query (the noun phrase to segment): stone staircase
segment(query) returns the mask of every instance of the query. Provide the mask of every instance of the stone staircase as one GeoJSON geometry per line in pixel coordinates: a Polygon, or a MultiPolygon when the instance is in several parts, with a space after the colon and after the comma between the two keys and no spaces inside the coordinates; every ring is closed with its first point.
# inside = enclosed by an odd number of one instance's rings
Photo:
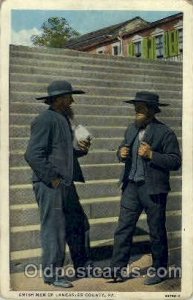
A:
{"type": "MultiPolygon", "coordinates": [[[[159,119],[165,122],[174,129],[181,143],[182,78],[182,65],[179,63],[128,58],[100,56],[64,49],[49,49],[31,48],[20,46],[10,46],[10,186],[10,234],[11,272],[22,271],[27,263],[40,263],[39,220],[38,209],[33,195],[31,181],[31,171],[23,157],[29,136],[31,120],[41,111],[48,107],[34,99],[46,93],[46,86],[54,79],[67,79],[77,88],[83,89],[87,94],[75,97],[74,109],[76,117],[76,122],[85,125],[92,133],[94,137],[90,152],[86,157],[80,159],[81,164],[86,180],[85,184],[76,183],[81,202],[90,220],[91,230],[91,244],[93,248],[99,249],[113,244],[113,234],[117,224],[119,209],[120,191],[118,187],[118,179],[123,165],[116,160],[116,150],[123,137],[126,126],[133,118],[133,107],[122,102],[132,98],[138,90],[147,90],[159,93],[161,101],[170,103],[169,107],[162,110],[159,119]]],[[[180,264],[181,210],[181,172],[173,172],[171,179],[172,191],[169,196],[167,212],[167,223],[170,251],[170,263],[180,264]]],[[[134,243],[147,242],[149,238],[145,215],[143,213],[137,225],[134,243]]]]}

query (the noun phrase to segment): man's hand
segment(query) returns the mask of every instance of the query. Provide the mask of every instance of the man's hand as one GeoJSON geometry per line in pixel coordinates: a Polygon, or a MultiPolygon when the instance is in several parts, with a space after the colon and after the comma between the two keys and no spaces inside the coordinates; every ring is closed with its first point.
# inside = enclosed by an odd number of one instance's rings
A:
{"type": "Polygon", "coordinates": [[[57,179],[53,179],[51,182],[53,188],[57,188],[59,185],[61,181],[61,178],[55,178],[57,179]]]}
{"type": "Polygon", "coordinates": [[[130,147],[126,147],[124,146],[119,149],[119,154],[122,159],[126,159],[129,154],[130,149],[128,148],[130,147]]]}
{"type": "Polygon", "coordinates": [[[80,150],[88,152],[87,151],[89,150],[91,143],[91,141],[89,137],[88,139],[79,141],[78,144],[78,148],[79,146],[80,150]]]}
{"type": "Polygon", "coordinates": [[[138,150],[138,155],[145,158],[152,159],[152,153],[153,153],[151,149],[151,146],[148,144],[144,142],[143,141],[140,145],[139,149],[138,150]]]}

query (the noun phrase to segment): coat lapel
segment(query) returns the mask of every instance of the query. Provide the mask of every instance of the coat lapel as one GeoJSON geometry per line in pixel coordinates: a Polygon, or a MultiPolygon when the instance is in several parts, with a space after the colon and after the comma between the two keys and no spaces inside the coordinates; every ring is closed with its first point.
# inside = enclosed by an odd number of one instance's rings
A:
{"type": "Polygon", "coordinates": [[[131,146],[133,143],[139,131],[139,129],[135,127],[135,126],[133,123],[132,125],[128,131],[127,134],[126,138],[128,146],[131,146]]]}
{"type": "Polygon", "coordinates": [[[148,125],[147,125],[145,133],[143,140],[145,142],[150,145],[152,145],[153,141],[153,137],[155,133],[155,129],[154,124],[160,123],[159,122],[159,121],[155,119],[153,119],[151,123],[148,125]]]}

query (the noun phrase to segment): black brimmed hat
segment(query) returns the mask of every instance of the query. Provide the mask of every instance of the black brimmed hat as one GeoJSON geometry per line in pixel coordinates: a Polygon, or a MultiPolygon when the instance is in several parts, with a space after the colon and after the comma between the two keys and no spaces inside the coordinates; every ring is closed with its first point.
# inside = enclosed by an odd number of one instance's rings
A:
{"type": "Polygon", "coordinates": [[[123,102],[134,104],[138,102],[143,102],[150,106],[157,108],[158,111],[160,111],[159,108],[159,106],[168,106],[169,104],[164,103],[160,103],[159,100],[159,95],[157,94],[145,91],[141,91],[136,93],[135,99],[125,101],[123,102]]]}
{"type": "Polygon", "coordinates": [[[48,94],[44,96],[36,98],[38,100],[47,99],[58,96],[73,94],[84,94],[85,92],[81,90],[77,90],[72,88],[72,85],[68,82],[64,80],[60,81],[54,81],[50,84],[49,84],[47,88],[47,92],[48,94]]]}

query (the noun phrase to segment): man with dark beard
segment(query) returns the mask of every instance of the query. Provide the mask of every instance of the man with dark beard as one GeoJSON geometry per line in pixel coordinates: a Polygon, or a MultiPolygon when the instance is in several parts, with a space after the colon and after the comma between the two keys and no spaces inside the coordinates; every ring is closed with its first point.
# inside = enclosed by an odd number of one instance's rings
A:
{"type": "Polygon", "coordinates": [[[33,171],[33,187],[40,212],[40,219],[41,227],[40,231],[42,251],[42,266],[45,283],[65,288],[74,286],[64,275],[63,277],[57,271],[63,267],[65,256],[65,243],[67,242],[75,269],[86,267],[89,261],[88,249],[86,246],[86,235],[89,229],[89,224],[86,216],[79,201],[75,186],[73,182],[78,181],[84,182],[83,175],[77,157],[87,154],[90,144],[90,140],[79,141],[77,149],[73,148],[73,133],[70,120],[73,118],[73,111],[70,105],[74,102],[72,94],[83,94],[83,91],[73,89],[70,82],[64,81],[54,81],[47,87],[48,95],[41,97],[35,99],[39,100],[44,99],[44,102],[49,105],[49,108],[36,117],[31,126],[31,137],[25,154],[25,158],[33,171]]]}
{"type": "Polygon", "coordinates": [[[134,104],[136,113],[135,122],[126,130],[124,140],[118,150],[118,157],[120,161],[125,162],[125,167],[124,174],[122,178],[122,192],[120,214],[117,228],[114,237],[114,246],[111,264],[112,276],[115,281],[123,281],[125,269],[129,261],[133,235],[136,227],[136,224],[143,210],[145,210],[149,231],[151,244],[152,258],[152,266],[151,271],[144,284],[149,285],[159,283],[165,278],[167,273],[168,255],[167,234],[165,225],[166,217],[166,207],[167,195],[170,190],[169,177],[169,172],[180,169],[181,163],[181,155],[178,142],[175,133],[168,127],[155,118],[155,114],[160,112],[159,106],[165,106],[169,105],[159,103],[159,95],[148,92],[137,92],[134,100],[125,101],[125,102],[134,104]]]}

